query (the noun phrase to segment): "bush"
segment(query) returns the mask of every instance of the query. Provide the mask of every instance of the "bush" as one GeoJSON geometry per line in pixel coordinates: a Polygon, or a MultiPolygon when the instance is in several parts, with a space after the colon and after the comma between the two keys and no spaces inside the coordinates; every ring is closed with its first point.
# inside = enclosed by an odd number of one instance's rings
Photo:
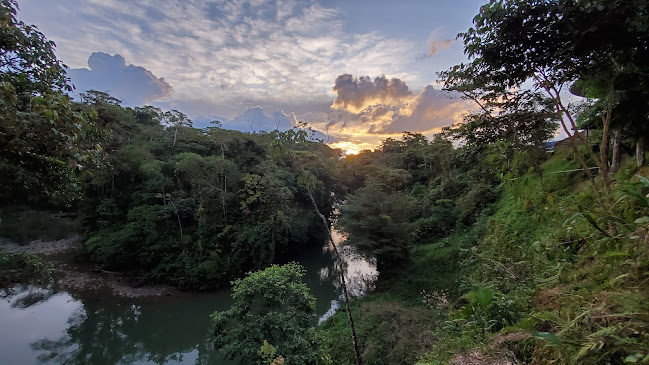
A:
{"type": "Polygon", "coordinates": [[[0,252],[0,290],[6,290],[15,284],[26,283],[43,283],[50,280],[51,266],[50,264],[35,256],[31,255],[8,254],[0,252]]]}
{"type": "Polygon", "coordinates": [[[245,361],[260,364],[281,356],[289,364],[315,364],[319,358],[319,354],[314,327],[316,319],[315,312],[315,300],[302,280],[305,271],[299,264],[292,263],[281,266],[274,265],[263,270],[251,273],[246,277],[233,282],[233,305],[226,311],[213,313],[212,318],[214,323],[216,339],[215,346],[223,354],[231,359],[239,358],[245,361]]]}

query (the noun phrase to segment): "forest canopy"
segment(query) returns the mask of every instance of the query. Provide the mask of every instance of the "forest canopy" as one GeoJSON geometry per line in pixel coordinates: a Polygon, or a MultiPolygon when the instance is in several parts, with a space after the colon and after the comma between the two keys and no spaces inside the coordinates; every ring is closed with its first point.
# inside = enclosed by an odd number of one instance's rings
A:
{"type": "MultiPolygon", "coordinates": [[[[444,90],[476,104],[461,121],[430,135],[405,131],[400,138],[386,138],[374,149],[346,156],[315,138],[305,122],[285,131],[247,133],[226,129],[217,121],[199,130],[185,113],[147,105],[130,107],[108,92],[84,89],[74,101],[65,66],[56,58],[55,47],[37,28],[18,20],[15,0],[0,2],[0,203],[8,207],[56,210],[74,217],[82,245],[77,256],[90,261],[95,271],[127,278],[132,285],[167,284],[184,290],[232,289],[232,307],[212,314],[214,349],[230,359],[269,364],[533,363],[602,364],[649,363],[649,182],[645,146],[649,116],[649,2],[638,0],[490,0],[480,8],[471,28],[459,35],[467,61],[437,74],[444,90]],[[315,298],[303,280],[306,269],[290,261],[301,249],[313,246],[320,251],[326,242],[332,246],[334,271],[320,270],[320,279],[330,275],[346,307],[316,323],[315,298]],[[381,273],[366,297],[349,299],[346,284],[347,262],[343,254],[360,254],[381,273]],[[345,247],[337,247],[331,235],[330,223],[346,235],[345,247]],[[567,137],[554,144],[557,128],[567,137]]],[[[0,253],[0,285],[46,282],[46,258],[0,253]]],[[[374,88],[388,79],[359,79],[374,88]]],[[[412,96],[406,85],[393,80],[402,94],[412,96]]],[[[330,311],[336,312],[338,302],[333,300],[330,311]]]]}

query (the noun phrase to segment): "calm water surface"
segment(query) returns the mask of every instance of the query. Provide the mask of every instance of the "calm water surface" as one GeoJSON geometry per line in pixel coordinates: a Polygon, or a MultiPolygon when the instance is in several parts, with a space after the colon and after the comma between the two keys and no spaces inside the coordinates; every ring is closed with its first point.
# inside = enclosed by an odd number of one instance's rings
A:
{"type": "MultiPolygon", "coordinates": [[[[209,315],[215,311],[227,309],[231,302],[229,290],[200,294],[190,294],[174,297],[157,297],[133,299],[117,297],[107,292],[97,291],[85,291],[75,292],[58,290],[55,286],[49,287],[24,286],[15,288],[12,293],[0,300],[0,364],[10,365],[35,364],[235,364],[219,357],[213,349],[209,315]]],[[[339,306],[341,292],[336,278],[332,273],[333,261],[329,250],[315,247],[301,253],[296,259],[307,271],[305,281],[317,299],[317,312],[321,322],[336,311],[339,306]]],[[[354,295],[362,295],[376,278],[377,274],[373,264],[346,251],[348,287],[354,295]]],[[[336,234],[337,241],[343,238],[336,234]]]]}

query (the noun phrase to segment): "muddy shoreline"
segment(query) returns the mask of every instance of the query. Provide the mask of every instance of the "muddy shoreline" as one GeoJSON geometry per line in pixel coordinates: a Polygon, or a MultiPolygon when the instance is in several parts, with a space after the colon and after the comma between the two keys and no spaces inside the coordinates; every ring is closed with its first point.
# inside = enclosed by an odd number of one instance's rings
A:
{"type": "Polygon", "coordinates": [[[167,285],[156,285],[134,286],[127,276],[121,274],[103,271],[88,262],[80,262],[78,258],[82,252],[82,243],[78,235],[59,240],[34,240],[26,244],[20,244],[5,238],[0,238],[0,245],[4,253],[35,255],[40,257],[52,264],[52,276],[58,286],[65,290],[83,291],[92,290],[107,290],[117,297],[130,298],[139,298],[183,295],[182,291],[167,285]]]}

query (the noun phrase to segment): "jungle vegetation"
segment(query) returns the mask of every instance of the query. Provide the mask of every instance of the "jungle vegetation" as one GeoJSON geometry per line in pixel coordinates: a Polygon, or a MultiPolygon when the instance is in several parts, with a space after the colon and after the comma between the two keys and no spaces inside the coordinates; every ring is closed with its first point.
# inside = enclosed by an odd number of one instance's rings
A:
{"type": "MultiPolygon", "coordinates": [[[[233,285],[233,307],[213,315],[217,352],[255,364],[459,364],[526,363],[606,364],[649,363],[649,172],[645,159],[649,106],[649,4],[641,0],[489,0],[475,17],[473,27],[459,35],[469,61],[438,74],[444,89],[476,103],[461,124],[449,126],[431,138],[407,132],[399,139],[386,139],[377,149],[342,158],[341,152],[309,138],[308,128],[250,134],[215,127],[197,130],[179,110],[164,111],[150,106],[128,108],[105,92],[89,90],[73,102],[64,66],[54,56],[54,45],[35,28],[17,20],[15,1],[5,0],[1,5],[0,53],[0,201],[5,205],[63,209],[76,214],[83,231],[86,253],[102,270],[120,271],[140,283],[165,283],[186,289],[208,289],[233,285]],[[301,282],[303,271],[297,264],[275,265],[304,245],[324,242],[327,234],[317,210],[348,234],[347,244],[376,261],[381,276],[374,292],[351,302],[361,356],[356,356],[346,313],[338,313],[317,327],[312,296],[301,282]],[[558,127],[568,137],[549,151],[547,143],[558,127]]],[[[1,283],[6,286],[41,272],[42,261],[0,253],[1,283]]]]}

